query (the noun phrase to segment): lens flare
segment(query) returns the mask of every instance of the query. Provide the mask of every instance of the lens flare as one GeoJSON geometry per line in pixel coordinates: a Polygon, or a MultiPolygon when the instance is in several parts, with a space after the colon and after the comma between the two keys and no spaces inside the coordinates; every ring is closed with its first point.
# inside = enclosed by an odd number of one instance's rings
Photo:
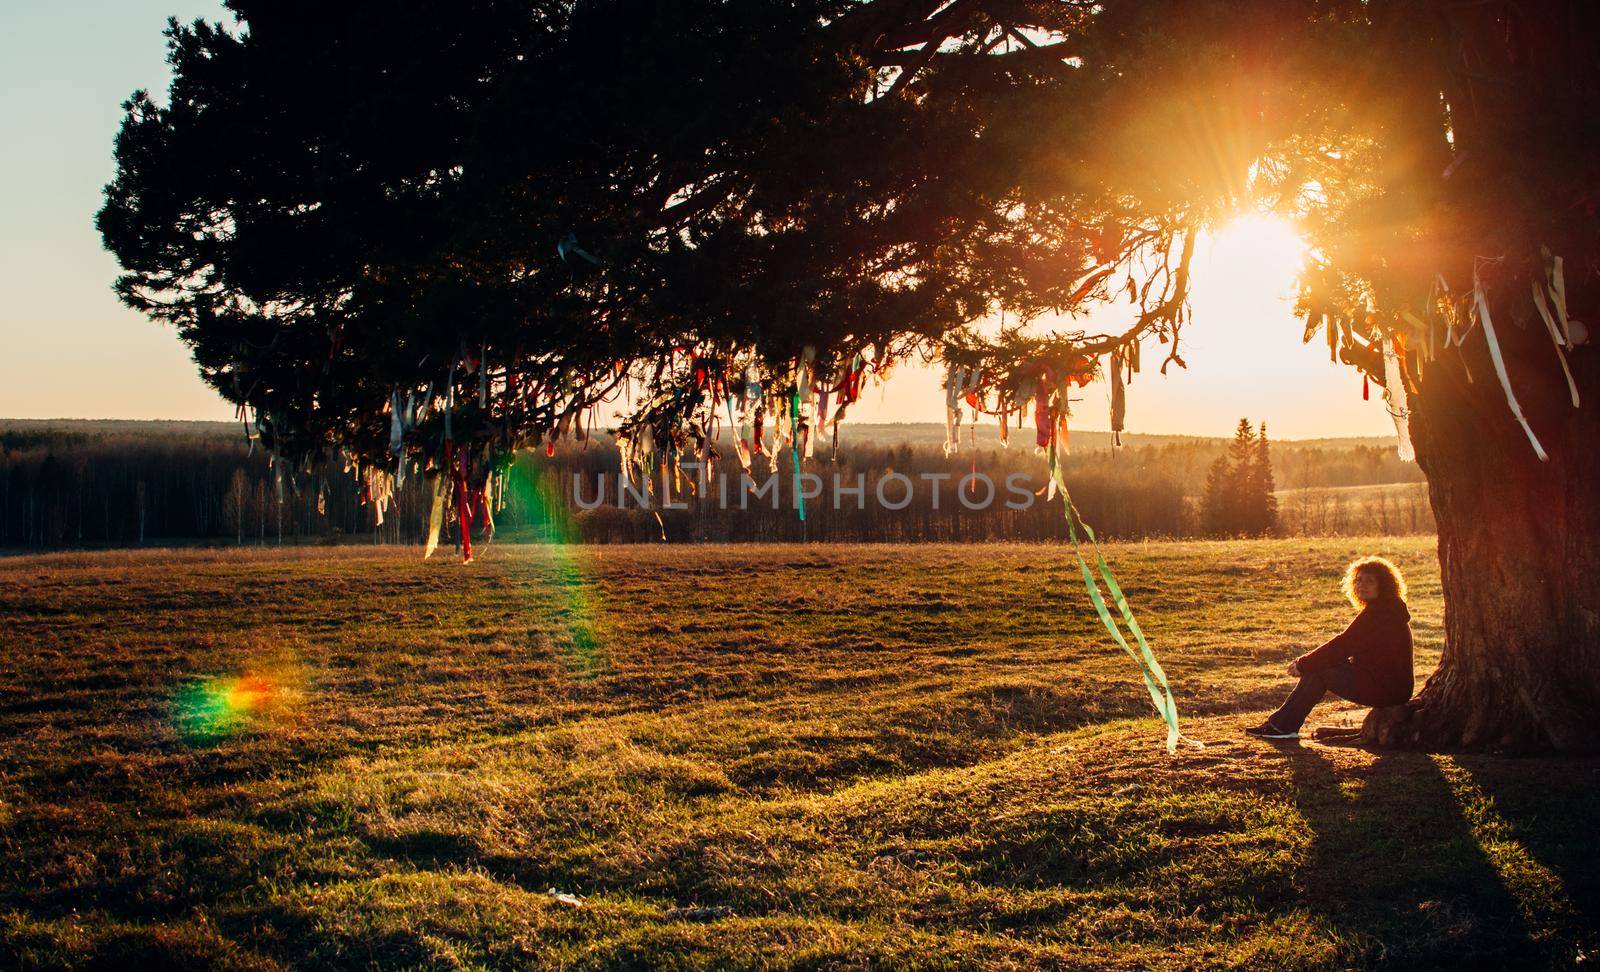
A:
{"type": "Polygon", "coordinates": [[[275,680],[263,674],[248,674],[237,677],[208,679],[180,690],[176,703],[176,721],[179,732],[193,742],[229,736],[247,727],[280,699],[281,689],[275,680]]]}
{"type": "Polygon", "coordinates": [[[558,638],[567,654],[568,667],[579,677],[589,678],[600,674],[607,666],[604,649],[597,633],[594,608],[580,562],[581,534],[554,471],[525,456],[506,471],[507,500],[522,511],[524,520],[538,533],[549,559],[548,584],[556,599],[555,614],[565,627],[564,636],[558,638]]]}

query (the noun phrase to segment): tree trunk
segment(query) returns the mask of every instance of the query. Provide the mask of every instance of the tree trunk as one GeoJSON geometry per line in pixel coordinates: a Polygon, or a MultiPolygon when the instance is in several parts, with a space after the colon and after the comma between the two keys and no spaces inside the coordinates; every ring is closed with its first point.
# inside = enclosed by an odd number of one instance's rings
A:
{"type": "Polygon", "coordinates": [[[1510,407],[1481,322],[1453,349],[1436,333],[1437,359],[1426,365],[1411,404],[1411,431],[1436,522],[1443,593],[1445,640],[1440,666],[1408,705],[1375,710],[1364,724],[1367,742],[1411,748],[1578,752],[1600,749],[1600,725],[1590,717],[1600,702],[1600,374],[1600,349],[1592,339],[1567,352],[1582,407],[1574,407],[1553,340],[1533,301],[1533,282],[1544,275],[1541,245],[1564,259],[1570,318],[1600,325],[1594,166],[1585,141],[1599,83],[1591,66],[1600,55],[1600,7],[1571,0],[1537,0],[1533,3],[1388,0],[1372,7],[1400,56],[1385,58],[1390,152],[1383,206],[1406,226],[1380,262],[1405,279],[1392,312],[1408,311],[1442,273],[1461,312],[1479,270],[1510,386],[1548,459],[1541,461],[1510,407]],[[1437,116],[1442,96],[1451,144],[1437,116]]]}
{"type": "MultiPolygon", "coordinates": [[[[1374,710],[1365,723],[1368,742],[1404,748],[1579,752],[1600,749],[1600,529],[1600,350],[1586,343],[1568,354],[1583,406],[1573,409],[1552,341],[1532,307],[1527,280],[1504,283],[1491,307],[1513,390],[1549,459],[1541,462],[1510,409],[1491,361],[1482,327],[1473,332],[1463,349],[1446,351],[1426,370],[1421,390],[1412,403],[1412,433],[1436,520],[1444,602],[1445,645],[1439,666],[1418,697],[1406,706],[1374,710]]],[[[1574,294],[1573,317],[1587,315],[1574,294]]]]}

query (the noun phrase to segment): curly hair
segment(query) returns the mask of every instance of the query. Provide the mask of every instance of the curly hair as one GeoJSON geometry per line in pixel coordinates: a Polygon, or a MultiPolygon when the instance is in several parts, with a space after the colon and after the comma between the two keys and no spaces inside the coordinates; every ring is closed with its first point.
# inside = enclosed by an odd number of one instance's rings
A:
{"type": "Polygon", "coordinates": [[[1383,557],[1371,556],[1356,559],[1348,565],[1341,583],[1341,590],[1354,608],[1361,610],[1365,605],[1357,596],[1353,588],[1358,574],[1369,573],[1377,580],[1379,588],[1378,600],[1396,599],[1404,604],[1407,596],[1406,582],[1398,568],[1390,561],[1383,557]]]}

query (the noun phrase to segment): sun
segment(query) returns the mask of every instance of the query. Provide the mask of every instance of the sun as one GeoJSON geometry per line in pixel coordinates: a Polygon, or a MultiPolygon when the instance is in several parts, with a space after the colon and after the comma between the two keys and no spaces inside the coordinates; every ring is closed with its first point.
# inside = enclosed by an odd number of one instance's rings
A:
{"type": "Polygon", "coordinates": [[[1209,252],[1204,255],[1207,275],[1214,284],[1233,289],[1238,293],[1281,299],[1292,296],[1309,248],[1289,221],[1269,214],[1253,213],[1240,216],[1223,225],[1210,236],[1209,252]]]}

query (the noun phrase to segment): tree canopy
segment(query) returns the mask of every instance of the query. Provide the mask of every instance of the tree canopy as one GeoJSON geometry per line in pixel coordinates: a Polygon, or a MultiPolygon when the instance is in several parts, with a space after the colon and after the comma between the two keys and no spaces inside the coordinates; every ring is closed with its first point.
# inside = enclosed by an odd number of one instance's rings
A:
{"type": "MultiPolygon", "coordinates": [[[[1457,73],[1403,63],[1475,15],[1458,4],[1313,0],[1144,2],[855,0],[472,3],[339,6],[231,1],[235,25],[169,25],[173,83],[164,104],[141,91],[129,101],[99,228],[126,270],[116,286],[126,303],[177,325],[210,383],[256,413],[267,444],[290,458],[323,457],[339,446],[371,462],[393,452],[391,419],[399,413],[404,450],[428,456],[448,437],[523,445],[566,432],[623,380],[636,380],[642,417],[672,439],[707,406],[706,388],[732,397],[756,384],[775,397],[802,372],[848,398],[861,372],[931,348],[985,376],[986,406],[1023,409],[1028,392],[1092,372],[1109,351],[1132,378],[1146,338],[1164,343],[1163,365],[1177,361],[1195,233],[1247,204],[1266,203],[1297,216],[1317,249],[1306,291],[1307,338],[1324,327],[1332,351],[1383,381],[1380,335],[1424,340],[1441,291],[1470,291],[1480,224],[1493,219],[1521,266],[1566,243],[1540,212],[1570,203],[1595,163],[1580,156],[1517,187],[1528,206],[1515,215],[1447,206],[1506,167],[1455,161],[1514,149],[1520,131],[1477,131],[1440,84],[1460,83],[1467,101],[1491,97],[1457,73]],[[978,336],[971,325],[1002,308],[1014,323],[1110,300],[1130,305],[1120,333],[978,336]]],[[[1524,127],[1576,124],[1545,110],[1521,115],[1524,127]]]]}
{"type": "MultiPolygon", "coordinates": [[[[1261,139],[1241,129],[1237,142],[1205,142],[1201,129],[1228,121],[1219,106],[1155,99],[1150,88],[1197,85],[1193,67],[1129,77],[1115,69],[1119,57],[1169,55],[1143,24],[1077,3],[992,5],[677,2],[417,5],[400,18],[389,7],[233,3],[236,25],[170,25],[173,84],[164,105],[141,91],[129,101],[100,228],[125,269],[117,290],[129,304],[177,325],[211,384],[256,415],[266,444],[290,459],[327,457],[339,446],[372,463],[390,454],[397,412],[405,452],[426,459],[448,438],[519,446],[567,432],[626,379],[659,438],[706,426],[707,391],[759,400],[792,397],[800,369],[845,400],[863,372],[941,345],[974,368],[989,367],[1020,410],[1030,389],[1093,371],[1097,356],[1155,334],[1176,358],[1195,231],[1236,202],[1261,139]],[[1114,297],[1131,305],[1125,332],[979,339],[969,326],[1001,307],[1017,322],[1114,297]],[[1173,152],[1150,154],[1132,126],[1172,141],[1173,152]]],[[[814,426],[830,421],[806,388],[801,405],[814,426]]]]}

